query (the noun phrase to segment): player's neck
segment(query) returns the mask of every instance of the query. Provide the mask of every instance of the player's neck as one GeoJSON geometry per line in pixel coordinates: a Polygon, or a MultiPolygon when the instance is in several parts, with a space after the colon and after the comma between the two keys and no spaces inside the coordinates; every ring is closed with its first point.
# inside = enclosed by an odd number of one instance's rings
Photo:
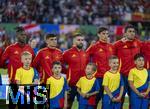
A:
{"type": "Polygon", "coordinates": [[[126,41],[133,41],[135,39],[130,39],[126,37],[126,41]]]}
{"type": "Polygon", "coordinates": [[[86,74],[87,79],[92,79],[93,77],[93,75],[92,74],[88,74],[87,76],[86,74]]]}
{"type": "Polygon", "coordinates": [[[107,43],[108,42],[101,39],[98,40],[103,43],[107,43]]]}
{"type": "Polygon", "coordinates": [[[61,77],[61,75],[59,74],[54,74],[53,77],[57,79],[60,79],[61,77]]]}
{"type": "Polygon", "coordinates": [[[28,70],[30,69],[30,66],[27,66],[23,65],[23,69],[28,70]]]}
{"type": "Polygon", "coordinates": [[[47,47],[53,49],[55,49],[57,47],[55,46],[48,45],[47,47]]]}
{"type": "Polygon", "coordinates": [[[110,69],[109,72],[113,73],[117,73],[118,70],[110,69]]]}
{"type": "Polygon", "coordinates": [[[145,67],[140,67],[136,66],[137,70],[143,70],[144,68],[145,67]]]}
{"type": "Polygon", "coordinates": [[[19,45],[21,46],[25,46],[25,43],[18,42],[19,45]]]}

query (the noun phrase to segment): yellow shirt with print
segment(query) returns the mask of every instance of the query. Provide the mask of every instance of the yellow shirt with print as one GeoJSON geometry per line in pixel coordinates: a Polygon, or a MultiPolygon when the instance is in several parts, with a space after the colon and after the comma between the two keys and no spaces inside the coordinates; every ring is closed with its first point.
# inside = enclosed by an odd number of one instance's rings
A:
{"type": "Polygon", "coordinates": [[[83,77],[81,77],[77,83],[76,86],[81,89],[82,94],[83,93],[86,93],[90,91],[92,88],[96,79],[97,78],[87,79],[86,76],[83,77]]]}
{"type": "Polygon", "coordinates": [[[147,69],[144,68],[143,70],[139,70],[136,68],[132,68],[134,69],[131,69],[129,73],[128,80],[133,81],[133,83],[135,87],[135,88],[139,88],[140,87],[146,83],[148,77],[148,73],[147,69]]]}
{"type": "MultiPolygon", "coordinates": [[[[109,91],[114,92],[118,87],[119,89],[120,81],[121,81],[120,78],[120,73],[119,72],[113,73],[112,73],[108,71],[104,74],[103,82],[102,85],[105,86],[106,86],[111,90],[109,91]]],[[[106,92],[104,89],[104,94],[106,94],[106,92]]]]}
{"type": "Polygon", "coordinates": [[[25,69],[21,67],[22,68],[17,69],[15,79],[16,80],[20,81],[20,84],[32,84],[33,82],[32,83],[34,75],[34,70],[31,66],[29,70],[25,69]]]}
{"type": "Polygon", "coordinates": [[[55,97],[59,94],[60,94],[63,89],[65,83],[64,78],[64,77],[59,78],[61,79],[57,79],[52,76],[49,78],[48,77],[46,84],[49,85],[50,85],[50,91],[49,98],[51,99],[55,97]]]}

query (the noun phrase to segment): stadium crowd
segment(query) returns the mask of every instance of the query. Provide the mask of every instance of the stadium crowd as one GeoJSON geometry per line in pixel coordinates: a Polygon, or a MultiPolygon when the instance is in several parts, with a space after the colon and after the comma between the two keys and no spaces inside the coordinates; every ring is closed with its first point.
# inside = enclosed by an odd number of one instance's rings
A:
{"type": "Polygon", "coordinates": [[[149,4],[148,0],[131,0],[133,1],[127,0],[84,0],[35,0],[1,0],[0,3],[0,22],[4,22],[15,23],[19,22],[20,23],[29,23],[33,22],[38,23],[42,23],[63,24],[83,24],[102,25],[106,25],[111,24],[118,25],[122,24],[125,20],[125,15],[127,14],[131,14],[136,12],[145,13],[149,13],[150,11],[148,8],[150,4],[149,4]]]}

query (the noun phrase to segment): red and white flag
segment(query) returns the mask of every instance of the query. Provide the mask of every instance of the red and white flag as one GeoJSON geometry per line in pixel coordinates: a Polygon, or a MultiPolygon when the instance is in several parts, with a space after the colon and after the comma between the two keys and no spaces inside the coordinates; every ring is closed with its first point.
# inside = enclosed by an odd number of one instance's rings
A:
{"type": "Polygon", "coordinates": [[[41,31],[40,25],[36,24],[20,24],[20,26],[22,26],[25,30],[27,33],[37,33],[41,31]]]}

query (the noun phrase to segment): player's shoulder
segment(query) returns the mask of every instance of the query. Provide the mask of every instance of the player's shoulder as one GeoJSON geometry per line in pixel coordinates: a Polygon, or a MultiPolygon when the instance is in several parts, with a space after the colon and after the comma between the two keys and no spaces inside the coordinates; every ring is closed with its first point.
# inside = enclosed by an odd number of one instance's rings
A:
{"type": "Polygon", "coordinates": [[[46,47],[41,49],[40,49],[37,54],[47,51],[49,49],[46,47]]]}
{"type": "Polygon", "coordinates": [[[56,51],[62,53],[62,52],[59,48],[55,48],[56,51]]]}
{"type": "Polygon", "coordinates": [[[93,50],[96,48],[97,48],[98,44],[99,45],[97,41],[96,43],[92,44],[90,44],[88,48],[87,47],[86,51],[93,50]]]}
{"type": "Polygon", "coordinates": [[[104,77],[109,76],[112,74],[108,71],[106,71],[104,75],[104,77]]]}
{"type": "Polygon", "coordinates": [[[134,67],[130,69],[129,73],[132,73],[137,72],[137,68],[135,67],[134,67]]]}
{"type": "Polygon", "coordinates": [[[112,43],[108,43],[106,44],[110,47],[113,47],[113,44],[112,43]]]}
{"type": "Polygon", "coordinates": [[[65,77],[61,76],[61,80],[62,78],[66,83],[67,81],[67,79],[65,77]]]}
{"type": "Polygon", "coordinates": [[[143,42],[141,40],[137,39],[136,40],[135,38],[134,43],[137,43],[139,45],[143,44],[143,42]]]}
{"type": "Polygon", "coordinates": [[[18,68],[17,68],[16,72],[22,72],[24,70],[22,69],[24,68],[20,67],[18,68]]]}
{"type": "Polygon", "coordinates": [[[114,45],[118,45],[123,44],[123,41],[119,40],[117,40],[114,44],[114,45]]]}
{"type": "Polygon", "coordinates": [[[65,50],[63,54],[67,54],[73,51],[73,48],[68,48],[70,49],[65,50]]]}
{"type": "Polygon", "coordinates": [[[6,50],[11,49],[15,47],[16,47],[16,43],[12,44],[6,47],[6,50]]]}
{"type": "Polygon", "coordinates": [[[47,81],[51,81],[53,78],[51,75],[47,80],[47,81]]]}

